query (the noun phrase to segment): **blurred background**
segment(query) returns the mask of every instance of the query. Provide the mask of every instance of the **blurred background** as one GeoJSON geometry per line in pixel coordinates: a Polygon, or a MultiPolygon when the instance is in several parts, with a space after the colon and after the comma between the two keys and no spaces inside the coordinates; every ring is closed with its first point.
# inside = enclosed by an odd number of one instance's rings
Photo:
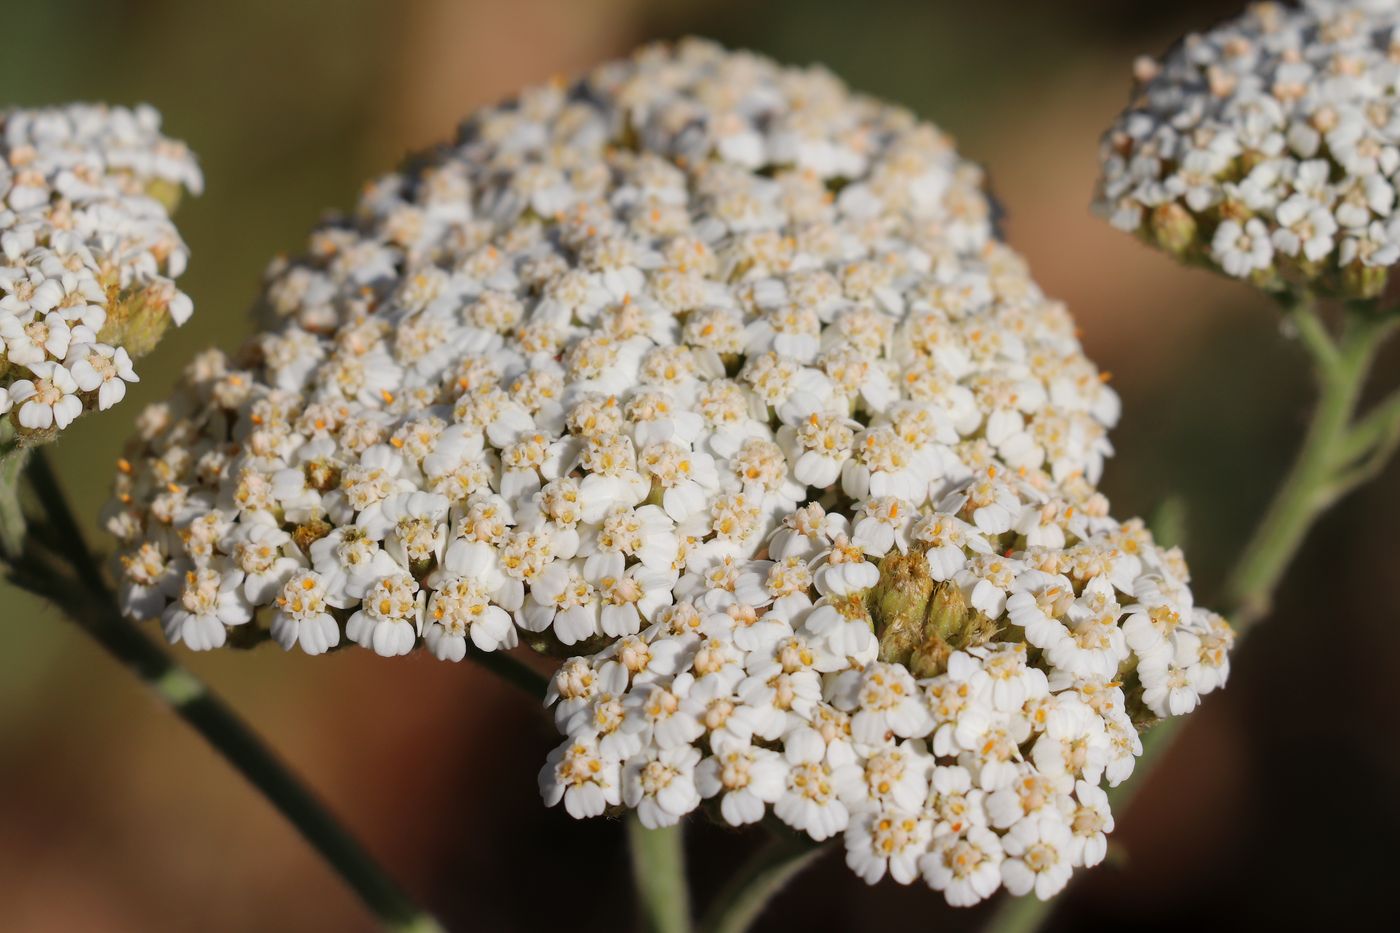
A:
{"type": "MultiPolygon", "coordinates": [[[[85,515],[98,512],[123,438],[141,405],[167,395],[182,362],[210,343],[233,349],[248,331],[247,310],[269,257],[299,248],[321,210],[352,205],[360,184],[416,148],[445,138],[470,110],[557,74],[570,75],[652,38],[699,33],[796,63],[823,62],[857,88],[906,104],[955,134],[965,154],[984,163],[1009,214],[1006,230],[1049,293],[1069,301],[1092,357],[1114,373],[1126,412],[1105,484],[1118,516],[1145,515],[1171,494],[1188,504],[1187,552],[1207,603],[1294,448],[1310,390],[1297,353],[1280,336],[1276,314],[1246,288],[1178,267],[1088,215],[1098,136],[1128,95],[1130,61],[1232,12],[1237,4],[1194,0],[1149,5],[1111,0],[944,3],[718,0],[513,0],[506,2],[295,0],[197,4],[168,0],[6,2],[0,107],[91,99],[154,103],[201,158],[209,190],[178,217],[194,256],[182,286],[196,298],[197,317],[146,361],[134,396],[109,416],[83,420],[53,452],[85,515]]],[[[1400,656],[1393,520],[1400,515],[1400,472],[1394,470],[1325,519],[1282,590],[1274,619],[1237,655],[1230,690],[1212,696],[1118,826],[1124,858],[1077,883],[1057,916],[1060,929],[1175,929],[1266,922],[1363,928],[1389,911],[1400,817],[1400,746],[1392,739],[1400,656]]],[[[288,827],[188,729],[51,610],[0,588],[0,929],[21,931],[370,930],[359,904],[288,827]]],[[[315,660],[272,649],[181,658],[225,694],[327,799],[401,881],[456,930],[542,929],[566,909],[571,931],[625,929],[630,905],[620,823],[576,822],[539,805],[534,776],[555,736],[535,706],[482,670],[418,657],[386,661],[358,649],[315,660]]],[[[760,929],[976,928],[986,910],[954,912],[923,887],[864,886],[834,852],[778,898],[760,929]]],[[[703,901],[755,840],[700,826],[692,870],[703,901]]]]}

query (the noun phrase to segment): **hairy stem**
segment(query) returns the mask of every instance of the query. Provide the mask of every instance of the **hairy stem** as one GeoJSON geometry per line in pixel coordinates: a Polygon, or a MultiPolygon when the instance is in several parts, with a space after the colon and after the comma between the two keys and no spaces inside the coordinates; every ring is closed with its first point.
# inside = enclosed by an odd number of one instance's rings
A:
{"type": "Polygon", "coordinates": [[[1376,448],[1385,444],[1400,430],[1400,390],[1396,390],[1356,421],[1343,450],[1344,457],[1349,461],[1356,461],[1364,458],[1376,448]]]}
{"type": "Polygon", "coordinates": [[[804,837],[786,832],[775,836],[740,866],[717,896],[702,920],[699,933],[744,933],[762,913],[774,896],[793,878],[825,852],[825,848],[804,837]]]}
{"type": "Polygon", "coordinates": [[[1317,405],[1294,463],[1238,561],[1226,584],[1225,603],[1233,608],[1231,620],[1241,634],[1267,614],[1278,583],[1317,518],[1337,500],[1339,471],[1344,464],[1352,419],[1378,345],[1392,325],[1387,320],[1357,311],[1348,315],[1344,333],[1334,350],[1324,351],[1305,338],[1316,363],[1319,392],[1317,405]]]}
{"type": "Polygon", "coordinates": [[[627,833],[642,929],[647,933],[688,933],[691,929],[690,903],[685,863],[683,828],[680,824],[663,828],[649,829],[642,825],[634,810],[626,818],[627,833]]]}

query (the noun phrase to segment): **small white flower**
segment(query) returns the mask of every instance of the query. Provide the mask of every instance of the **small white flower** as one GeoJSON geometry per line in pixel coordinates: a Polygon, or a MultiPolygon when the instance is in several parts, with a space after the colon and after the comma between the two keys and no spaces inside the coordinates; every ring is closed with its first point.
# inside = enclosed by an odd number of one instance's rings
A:
{"type": "Polygon", "coordinates": [[[1177,637],[1178,648],[1168,649],[1144,658],[1139,662],[1138,671],[1143,689],[1143,702],[1156,714],[1163,717],[1184,715],[1194,710],[1200,700],[1200,693],[1195,683],[1196,670],[1188,661],[1195,652],[1194,636],[1183,632],[1177,637]],[[1186,656],[1178,660],[1178,650],[1186,656]]]}
{"type": "Polygon", "coordinates": [[[533,632],[552,630],[563,644],[570,645],[599,633],[600,600],[597,591],[579,570],[560,563],[554,563],[544,568],[534,580],[526,603],[518,617],[522,627],[533,632]]]}
{"type": "MultiPolygon", "coordinates": [[[[73,334],[68,322],[59,313],[49,313],[40,318],[37,314],[30,320],[7,314],[0,317],[0,338],[3,342],[6,357],[12,362],[27,367],[49,360],[63,360],[68,353],[73,334]]],[[[41,312],[50,311],[64,292],[58,280],[48,279],[33,288],[28,304],[33,310],[41,312]]]]}
{"type": "Polygon", "coordinates": [[[429,648],[438,659],[460,661],[465,657],[467,637],[479,650],[488,651],[514,647],[517,638],[510,615],[498,606],[491,604],[489,591],[481,580],[453,574],[440,580],[426,603],[426,620],[428,624],[424,636],[429,648]]]}
{"type": "Polygon", "coordinates": [[[986,828],[988,821],[983,805],[984,791],[972,787],[972,776],[965,768],[954,766],[937,766],[932,771],[932,793],[930,799],[931,814],[935,821],[934,836],[952,835],[960,837],[966,835],[974,827],[986,828]]]}
{"type": "Polygon", "coordinates": [[[1008,892],[1018,896],[1033,892],[1040,900],[1047,900],[1064,888],[1072,872],[1074,843],[1070,828],[1059,815],[1025,819],[1013,826],[1003,839],[1006,857],[1001,866],[1002,877],[1008,892]]]}
{"type": "Polygon", "coordinates": [[[1211,247],[1214,257],[1227,274],[1239,278],[1245,278],[1253,272],[1268,269],[1272,263],[1273,249],[1267,229],[1256,217],[1241,225],[1238,221],[1228,220],[1220,224],[1212,240],[1211,247]]]}
{"type": "Polygon", "coordinates": [[[985,801],[985,808],[992,827],[1006,829],[1026,819],[1034,819],[1042,816],[1061,817],[1069,804],[1069,794],[1073,786],[1073,777],[1065,774],[1041,774],[1033,767],[1023,767],[1014,781],[990,794],[985,801]]]}
{"type": "MultiPolygon", "coordinates": [[[[438,494],[416,491],[391,495],[380,504],[379,517],[384,526],[384,550],[402,566],[408,567],[425,565],[433,560],[441,558],[446,541],[449,502],[446,497],[438,494]]],[[[377,521],[367,528],[373,536],[380,528],[377,521]]]]}
{"type": "Polygon", "coordinates": [[[322,578],[313,571],[302,571],[293,575],[283,586],[275,602],[276,610],[271,623],[271,636],[287,651],[297,644],[309,655],[321,654],[339,645],[340,629],[333,616],[329,613],[322,578]]]}
{"type": "Polygon", "coordinates": [[[562,800],[569,815],[576,819],[601,815],[609,805],[621,805],[621,771],[619,762],[603,757],[597,748],[595,737],[586,734],[569,739],[551,753],[539,777],[541,792],[547,806],[554,806],[562,800]]]}
{"type": "Polygon", "coordinates": [[[933,768],[934,759],[926,755],[913,743],[907,743],[891,748],[882,746],[865,759],[862,794],[847,801],[857,808],[868,801],[912,812],[922,810],[929,796],[929,775],[933,768]]]}
{"type": "Polygon", "coordinates": [[[378,579],[366,592],[361,609],[351,615],[345,625],[345,634],[351,640],[385,657],[406,654],[411,650],[422,631],[424,598],[416,581],[410,575],[400,573],[378,579]]]}
{"type": "Polygon", "coordinates": [[[1082,780],[1077,782],[1075,791],[1076,803],[1075,809],[1070,818],[1070,825],[1073,836],[1071,844],[1071,856],[1074,866],[1092,867],[1102,862],[1107,854],[1108,843],[1106,837],[1114,828],[1114,819],[1110,809],[1107,794],[1095,784],[1082,780]]]}
{"type": "Polygon", "coordinates": [[[45,361],[32,364],[29,368],[34,379],[19,379],[9,386],[9,395],[12,405],[18,405],[18,420],[20,425],[31,430],[44,430],[53,427],[64,429],[83,412],[83,405],[77,395],[80,390],[78,385],[65,367],[55,362],[45,361]]]}
{"type": "Polygon", "coordinates": [[[979,555],[991,552],[991,546],[974,527],[952,515],[937,513],[918,522],[913,532],[915,538],[927,545],[926,555],[931,577],[938,582],[950,580],[961,570],[968,557],[968,550],[979,555]]]}
{"type": "Polygon", "coordinates": [[[99,410],[107,410],[125,397],[126,383],[139,381],[127,351],[123,348],[93,342],[76,349],[65,362],[75,383],[83,392],[97,392],[99,410]]]}
{"type": "Polygon", "coordinates": [[[241,591],[242,572],[231,568],[222,572],[206,567],[187,572],[178,600],[168,607],[161,619],[168,639],[173,643],[180,642],[197,651],[221,647],[227,638],[227,627],[245,624],[252,616],[251,608],[241,591]]]}
{"type": "Polygon", "coordinates": [[[405,570],[375,541],[362,529],[356,526],[345,526],[314,542],[310,549],[311,563],[324,581],[328,598],[334,606],[343,607],[363,597],[367,591],[377,580],[405,570]]]}
{"type": "Polygon", "coordinates": [[[1016,579],[1006,605],[1007,616],[1012,623],[1024,629],[1026,639],[1030,644],[1043,650],[1053,650],[1060,641],[1068,637],[1068,632],[1062,621],[1074,603],[1075,593],[1073,585],[1063,576],[1054,576],[1038,571],[1032,570],[1020,574],[1016,579]]]}
{"type": "Polygon", "coordinates": [[[762,819],[767,805],[775,803],[784,793],[788,766],[782,757],[773,751],[757,747],[736,747],[705,759],[696,770],[696,785],[706,799],[720,794],[721,816],[733,827],[757,822],[762,819]]]}
{"type": "Polygon", "coordinates": [[[627,762],[623,772],[623,802],[636,810],[642,825],[653,829],[676,824],[685,815],[699,806],[702,797],[696,788],[695,769],[700,759],[700,751],[688,746],[680,746],[668,749],[645,752],[627,762]]]}
{"type": "Polygon", "coordinates": [[[852,821],[844,834],[847,866],[869,884],[875,884],[887,873],[900,884],[909,884],[919,877],[919,861],[926,851],[933,831],[928,820],[920,814],[896,809],[880,809],[864,814],[852,821]]]}
{"type": "Polygon", "coordinates": [[[1006,609],[1008,595],[1023,567],[1019,561],[993,554],[972,556],[953,579],[964,591],[971,606],[994,618],[1000,617],[1006,609]]]}
{"type": "Polygon", "coordinates": [[[222,545],[233,557],[244,574],[243,589],[245,596],[252,605],[266,604],[283,586],[293,573],[306,565],[289,534],[271,523],[249,523],[240,525],[222,545]]]}
{"type": "Polygon", "coordinates": [[[1046,775],[1059,775],[1080,776],[1097,786],[1109,758],[1109,742],[1103,719],[1083,703],[1061,699],[1047,717],[1043,733],[1037,740],[1031,751],[1031,758],[1039,770],[1046,775]]]}
{"type": "MultiPolygon", "coordinates": [[[[1048,681],[1044,672],[1040,669],[1029,665],[1025,646],[1019,643],[994,650],[981,649],[983,657],[967,680],[975,696],[999,712],[1011,714],[1020,712],[1026,701],[1048,694],[1048,681]]],[[[959,659],[960,665],[969,664],[969,655],[959,659]]],[[[950,673],[957,675],[950,663],[950,673]]]]}
{"type": "Polygon", "coordinates": [[[1334,236],[1338,229],[1338,224],[1332,213],[1323,206],[1301,194],[1295,194],[1279,206],[1275,215],[1281,227],[1274,231],[1272,238],[1274,246],[1279,252],[1291,256],[1302,256],[1310,261],[1321,262],[1334,248],[1334,236]]]}
{"type": "Polygon", "coordinates": [[[852,734],[855,740],[870,745],[883,744],[887,733],[903,738],[921,737],[933,729],[934,722],[925,705],[912,675],[902,666],[890,664],[875,664],[864,670],[857,700],[858,706],[851,719],[852,734]]]}
{"type": "Polygon", "coordinates": [[[788,759],[791,769],[788,774],[784,791],[774,805],[774,812],[784,823],[796,830],[807,833],[813,840],[822,841],[846,829],[850,813],[841,799],[859,780],[859,769],[852,765],[833,767],[818,760],[804,760],[805,756],[789,754],[788,759]]]}
{"type": "Polygon", "coordinates": [[[704,727],[695,716],[685,707],[684,700],[691,683],[689,677],[680,677],[667,686],[656,683],[648,683],[628,694],[624,702],[630,731],[642,732],[644,742],[652,742],[662,749],[676,748],[692,742],[705,732],[704,727]]]}
{"type": "Polygon", "coordinates": [[[1002,883],[1001,867],[1004,855],[999,836],[982,827],[974,826],[964,834],[945,834],[934,839],[930,851],[919,859],[919,865],[929,887],[942,892],[950,905],[957,907],[971,906],[993,895],[1002,883]]]}
{"type": "Polygon", "coordinates": [[[169,602],[181,589],[184,579],[179,566],[157,542],[145,540],[120,558],[121,571],[120,594],[122,611],[130,617],[142,620],[158,617],[169,602]]]}

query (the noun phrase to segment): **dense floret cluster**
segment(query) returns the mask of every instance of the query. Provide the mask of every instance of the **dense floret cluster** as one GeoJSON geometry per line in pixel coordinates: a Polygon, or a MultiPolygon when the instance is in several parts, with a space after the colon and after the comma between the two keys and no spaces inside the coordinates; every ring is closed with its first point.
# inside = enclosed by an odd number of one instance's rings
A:
{"type": "Polygon", "coordinates": [[[184,145],[159,135],[159,115],[147,106],[133,110],[91,105],[72,105],[60,108],[10,111],[0,114],[0,414],[13,411],[10,428],[28,445],[50,439],[86,410],[107,409],[124,398],[127,383],[138,380],[131,360],[151,349],[170,322],[182,323],[191,315],[192,303],[173,283],[186,266],[187,251],[168,214],[182,191],[198,192],[202,185],[200,171],[184,145]]]}
{"type": "Polygon", "coordinates": [[[936,505],[892,517],[883,505],[861,511],[854,527],[813,503],[791,517],[773,538],[768,559],[688,572],[649,628],[590,657],[570,659],[556,673],[550,693],[558,726],[567,736],[540,775],[542,794],[580,818],[626,805],[648,826],[671,825],[709,799],[719,819],[736,826],[759,821],[767,812],[818,842],[843,833],[849,867],[872,884],[887,873],[906,885],[919,876],[955,905],[970,905],[1005,887],[1045,898],[1062,889],[1073,868],[1102,861],[1113,820],[1102,784],[1118,785],[1133,771],[1143,721],[1189,712],[1228,676],[1229,626],[1218,616],[1193,606],[1179,554],[1156,547],[1139,523],[1121,524],[1102,514],[1102,501],[1060,503],[1050,512],[1036,489],[1014,481],[1012,501],[1039,520],[1008,528],[965,490],[936,505]],[[1052,543],[1028,543],[1046,531],[1052,543]]]}
{"type": "Polygon", "coordinates": [[[1296,285],[1350,297],[1375,297],[1385,288],[1389,270],[1400,258],[1400,215],[1396,210],[1396,188],[1400,178],[1400,3],[1395,0],[1307,0],[1297,7],[1271,2],[1253,4],[1244,14],[1208,32],[1189,36],[1159,63],[1142,59],[1136,68],[1140,86],[1131,105],[1104,138],[1099,208],[1117,225],[1186,260],[1202,262],[1273,291],[1296,285]]]}
{"type": "Polygon", "coordinates": [[[390,656],[422,646],[444,660],[517,645],[568,655],[549,697],[565,741],[540,776],[545,797],[579,817],[631,806],[649,826],[674,822],[709,798],[732,825],[775,815],[816,840],[845,832],[852,867],[869,880],[923,876],[956,903],[972,903],[1000,886],[1047,895],[1078,865],[1098,861],[1111,820],[1099,782],[1127,777],[1143,720],[1185,712],[1227,675],[1228,626],[1192,604],[1181,555],[1157,548],[1140,524],[1113,522],[1096,488],[1119,402],[1080,347],[1066,309],[1044,297],[1014,253],[994,237],[979,174],[938,131],[901,110],[852,94],[830,75],[688,41],[601,67],[573,86],[542,86],[470,120],[456,141],[371,184],[354,214],[318,229],[305,256],[273,265],[259,310],[270,326],[237,354],[200,356],[172,401],[147,410],[121,468],[107,526],[118,536],[123,606],[134,618],[159,618],[169,639],[199,650],[266,637],[316,655],[350,641],[390,656]]]}

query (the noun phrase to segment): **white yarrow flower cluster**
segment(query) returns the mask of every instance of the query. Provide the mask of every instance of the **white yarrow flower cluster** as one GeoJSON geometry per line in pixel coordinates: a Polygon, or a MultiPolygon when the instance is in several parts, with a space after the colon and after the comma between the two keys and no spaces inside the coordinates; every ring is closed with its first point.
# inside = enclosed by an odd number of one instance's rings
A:
{"type": "Polygon", "coordinates": [[[1400,174],[1400,4],[1396,0],[1305,0],[1298,6],[1264,1],[1206,33],[1190,35],[1160,62],[1142,59],[1135,68],[1140,83],[1134,101],[1104,138],[1098,207],[1115,224],[1188,261],[1202,262],[1273,291],[1299,285],[1349,297],[1372,298],[1384,289],[1390,267],[1400,260],[1400,220],[1395,197],[1400,174]]]}
{"type": "Polygon", "coordinates": [[[872,884],[887,874],[903,885],[921,879],[957,907],[976,903],[1000,889],[1047,898],[1063,888],[1074,869],[1101,862],[1114,821],[1103,786],[1126,781],[1142,748],[1138,728],[1160,717],[1185,714],[1227,678],[1231,631],[1223,618],[1193,605],[1180,553],[1160,549],[1139,522],[1118,523],[1104,514],[1102,497],[1081,485],[1078,499],[1053,503],[1064,522],[1054,545],[1027,543],[1045,518],[1054,486],[1043,472],[1006,480],[1010,526],[987,518],[975,489],[988,480],[978,475],[949,485],[935,500],[909,509],[906,542],[864,549],[853,546],[844,521],[811,504],[773,537],[767,558],[682,576],[675,601],[646,628],[591,656],[571,658],[556,672],[548,698],[565,739],[539,774],[543,798],[580,818],[633,807],[647,827],[669,826],[702,806],[733,827],[758,822],[768,813],[816,842],[841,836],[851,870],[872,884]],[[846,569],[818,583],[810,568],[846,569]]]}
{"type": "Polygon", "coordinates": [[[184,145],[159,135],[159,115],[150,106],[131,109],[73,104],[65,107],[0,113],[0,414],[8,413],[21,442],[31,444],[51,439],[86,410],[106,410],[124,398],[127,384],[138,380],[131,360],[150,349],[171,320],[181,324],[191,314],[191,300],[173,285],[187,263],[187,251],[168,215],[182,189],[198,193],[203,183],[197,165],[184,145]]]}
{"type": "MultiPolygon", "coordinates": [[[[829,494],[915,506],[982,456],[1063,479],[1098,477],[1119,403],[1082,352],[1063,306],[1045,300],[1013,253],[991,237],[978,175],[930,125],[849,92],[822,70],[794,70],[696,41],[602,67],[574,87],[543,86],[466,124],[460,140],[371,185],[354,215],[316,231],[308,254],[272,268],[262,307],[277,322],[233,358],[214,352],[195,361],[177,397],[146,412],[120,478],[109,524],[120,538],[125,607],[134,617],[171,617],[200,571],[212,570],[248,609],[224,621],[233,629],[264,608],[284,645],[301,637],[283,613],[308,578],[349,639],[391,654],[422,643],[444,658],[515,645],[518,635],[554,647],[598,644],[640,632],[669,604],[682,573],[751,560],[790,514],[829,494]],[[383,580],[405,583],[379,613],[383,580]],[[699,117],[723,100],[728,110],[708,123],[699,117]]],[[[874,514],[851,530],[861,544],[894,539],[899,522],[874,514]]]]}
{"type": "Polygon", "coordinates": [[[688,40],[603,66],[573,86],[546,85],[470,120],[457,141],[370,185],[355,213],[318,229],[305,256],[273,264],[260,308],[270,327],[234,356],[212,351],[193,362],[176,397],[142,415],[109,508],[125,611],[195,650],[270,639],[314,655],[353,643],[388,657],[424,648],[448,661],[521,643],[564,657],[549,698],[565,740],[540,775],[544,797],[582,818],[631,807],[648,826],[667,825],[704,806],[733,826],[769,813],[816,840],[844,837],[853,869],[867,880],[923,878],[955,903],[974,903],[999,887],[1050,894],[1075,866],[1101,860],[1111,819],[1100,785],[1126,778],[1139,747],[1135,723],[1186,711],[1227,676],[1229,626],[1192,604],[1180,554],[1159,549],[1138,523],[1115,523],[1096,488],[1119,402],[1079,344],[1065,307],[1044,298],[1019,257],[993,235],[979,174],[937,130],[901,110],[852,94],[831,76],[688,40]]]}

